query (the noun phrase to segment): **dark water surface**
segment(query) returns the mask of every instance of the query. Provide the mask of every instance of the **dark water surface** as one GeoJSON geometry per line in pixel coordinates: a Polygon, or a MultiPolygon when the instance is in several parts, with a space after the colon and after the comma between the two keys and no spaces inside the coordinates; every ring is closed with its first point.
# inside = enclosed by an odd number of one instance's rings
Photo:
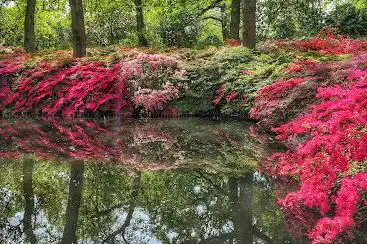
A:
{"type": "Polygon", "coordinates": [[[0,243],[227,243],[299,243],[287,232],[282,213],[274,203],[276,198],[273,188],[266,177],[257,171],[258,162],[277,148],[268,141],[268,136],[257,133],[249,123],[230,121],[214,121],[198,119],[123,121],[119,120],[101,121],[84,120],[64,121],[46,119],[32,120],[0,120],[0,243]]]}

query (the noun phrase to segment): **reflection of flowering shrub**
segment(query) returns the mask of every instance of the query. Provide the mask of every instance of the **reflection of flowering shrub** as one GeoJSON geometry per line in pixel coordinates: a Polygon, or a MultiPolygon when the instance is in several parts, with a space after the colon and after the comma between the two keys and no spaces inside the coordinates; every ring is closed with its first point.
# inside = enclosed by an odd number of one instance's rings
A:
{"type": "Polygon", "coordinates": [[[76,122],[66,123],[61,123],[52,119],[48,119],[44,121],[48,126],[30,121],[26,121],[20,120],[14,123],[2,122],[0,126],[0,145],[3,152],[0,153],[0,157],[11,158],[15,158],[17,154],[26,153],[31,153],[38,157],[46,159],[54,159],[58,157],[71,157],[79,159],[94,160],[104,160],[108,159],[119,160],[122,156],[122,150],[124,146],[124,142],[110,131],[104,128],[99,124],[93,121],[88,121],[80,120],[76,122]],[[106,136],[109,140],[105,140],[106,136]]]}

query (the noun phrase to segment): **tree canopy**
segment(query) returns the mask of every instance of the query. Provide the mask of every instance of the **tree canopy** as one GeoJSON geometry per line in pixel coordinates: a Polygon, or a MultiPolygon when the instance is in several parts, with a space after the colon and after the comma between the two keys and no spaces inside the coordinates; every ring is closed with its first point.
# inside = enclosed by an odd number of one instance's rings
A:
{"type": "MultiPolygon", "coordinates": [[[[169,1],[135,0],[124,1],[120,0],[107,1],[85,0],[77,1],[84,13],[86,42],[88,47],[121,44],[129,46],[171,47],[187,47],[204,48],[210,46],[220,46],[228,39],[242,39],[249,27],[254,33],[256,24],[256,40],[262,40],[270,38],[292,39],[312,36],[325,26],[336,26],[342,34],[359,35],[365,35],[367,30],[366,0],[333,1],[299,0],[256,0],[256,16],[252,7],[246,1],[232,0],[173,0],[169,1]],[[252,21],[248,22],[246,16],[250,16],[252,12],[252,21]]],[[[3,0],[0,4],[0,44],[4,45],[19,46],[24,44],[27,50],[58,49],[72,47],[73,33],[71,26],[73,1],[61,0],[43,0],[33,1],[17,0],[13,1],[3,0]],[[32,34],[32,19],[34,19],[34,38],[32,34]]]]}

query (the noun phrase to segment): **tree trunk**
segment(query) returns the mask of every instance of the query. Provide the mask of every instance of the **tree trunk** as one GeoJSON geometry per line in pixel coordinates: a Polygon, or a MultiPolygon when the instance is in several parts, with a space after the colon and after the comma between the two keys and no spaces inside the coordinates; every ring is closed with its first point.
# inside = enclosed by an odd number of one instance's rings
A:
{"type": "Polygon", "coordinates": [[[230,38],[233,39],[239,40],[240,38],[239,34],[240,28],[240,1],[242,0],[232,0],[231,8],[231,12],[230,29],[230,38]]]}
{"type": "Polygon", "coordinates": [[[69,0],[70,8],[71,8],[72,26],[73,51],[73,57],[82,57],[86,55],[86,38],[84,21],[83,2],[82,0],[69,0]]]}
{"type": "Polygon", "coordinates": [[[143,7],[142,0],[135,0],[136,14],[136,27],[138,35],[139,46],[145,47],[148,46],[147,40],[146,40],[144,35],[145,31],[145,27],[143,11],[143,7]]]}
{"type": "Polygon", "coordinates": [[[243,3],[243,46],[250,48],[255,48],[256,44],[256,0],[244,0],[243,3]]]}
{"type": "Polygon", "coordinates": [[[34,53],[35,51],[35,8],[36,0],[27,0],[26,11],[24,25],[24,47],[27,53],[34,53]]]}
{"type": "Polygon", "coordinates": [[[228,39],[229,35],[228,26],[228,21],[227,14],[225,10],[226,10],[226,6],[224,3],[221,7],[221,20],[222,30],[223,40],[224,40],[228,39]]]}

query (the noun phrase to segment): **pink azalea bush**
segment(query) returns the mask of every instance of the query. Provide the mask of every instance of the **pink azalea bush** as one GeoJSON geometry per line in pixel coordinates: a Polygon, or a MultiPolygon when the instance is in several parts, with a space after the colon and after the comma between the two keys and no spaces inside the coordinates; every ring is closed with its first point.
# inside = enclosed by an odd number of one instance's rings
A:
{"type": "MultiPolygon", "coordinates": [[[[286,209],[291,209],[293,205],[304,205],[310,208],[316,208],[322,216],[326,216],[331,211],[330,206],[334,203],[330,200],[336,195],[330,193],[341,175],[349,170],[353,162],[361,164],[366,163],[367,155],[367,79],[360,77],[359,81],[352,82],[346,89],[339,86],[328,88],[319,89],[317,96],[322,102],[311,107],[311,111],[301,115],[296,119],[275,129],[278,139],[290,142],[296,137],[305,137],[304,142],[298,144],[295,150],[290,150],[285,153],[273,155],[277,162],[274,168],[274,174],[296,176],[300,179],[300,188],[295,192],[290,193],[279,203],[286,209]]],[[[334,240],[336,236],[345,232],[355,225],[353,218],[359,200],[359,196],[344,202],[336,201],[336,210],[334,218],[322,218],[317,222],[315,227],[309,234],[316,244],[334,240]],[[341,219],[337,205],[350,208],[343,212],[341,219]]],[[[366,186],[358,181],[361,176],[356,175],[352,178],[355,184],[351,186],[355,191],[366,190],[366,186]]],[[[342,178],[342,188],[336,193],[337,198],[343,194],[343,182],[348,182],[347,178],[342,178]]]]}
{"type": "Polygon", "coordinates": [[[144,108],[145,112],[163,111],[169,101],[178,98],[179,89],[180,88],[175,86],[170,83],[166,83],[162,85],[162,89],[160,90],[155,90],[147,88],[143,89],[139,88],[134,92],[133,101],[136,106],[140,106],[144,108]]]}
{"type": "Polygon", "coordinates": [[[299,187],[285,196],[280,198],[278,202],[282,207],[286,216],[290,218],[292,228],[302,229],[301,233],[305,231],[313,243],[332,243],[338,240],[345,240],[353,238],[353,229],[359,225],[354,219],[358,211],[358,206],[364,202],[363,193],[367,191],[367,173],[362,170],[349,175],[350,170],[357,165],[365,165],[367,161],[367,54],[364,52],[366,45],[360,42],[347,39],[340,40],[330,34],[325,37],[319,37],[306,41],[295,42],[296,46],[304,50],[312,50],[324,53],[341,54],[350,53],[354,55],[352,59],[346,61],[319,63],[309,60],[292,63],[288,67],[283,78],[268,86],[258,91],[258,95],[250,112],[252,118],[259,120],[260,124],[272,128],[277,135],[277,139],[288,145],[289,151],[273,155],[274,165],[268,168],[267,173],[282,177],[292,177],[299,180],[299,187]]]}
{"type": "Polygon", "coordinates": [[[360,54],[347,61],[340,61],[324,63],[318,63],[312,60],[307,60],[291,63],[286,70],[282,78],[274,83],[259,90],[258,94],[250,111],[251,117],[259,121],[263,125],[269,127],[279,126],[281,124],[295,118],[298,114],[307,109],[307,105],[319,102],[316,95],[318,88],[324,88],[339,84],[343,84],[351,79],[351,76],[359,75],[358,72],[365,73],[367,54],[360,54]]]}

